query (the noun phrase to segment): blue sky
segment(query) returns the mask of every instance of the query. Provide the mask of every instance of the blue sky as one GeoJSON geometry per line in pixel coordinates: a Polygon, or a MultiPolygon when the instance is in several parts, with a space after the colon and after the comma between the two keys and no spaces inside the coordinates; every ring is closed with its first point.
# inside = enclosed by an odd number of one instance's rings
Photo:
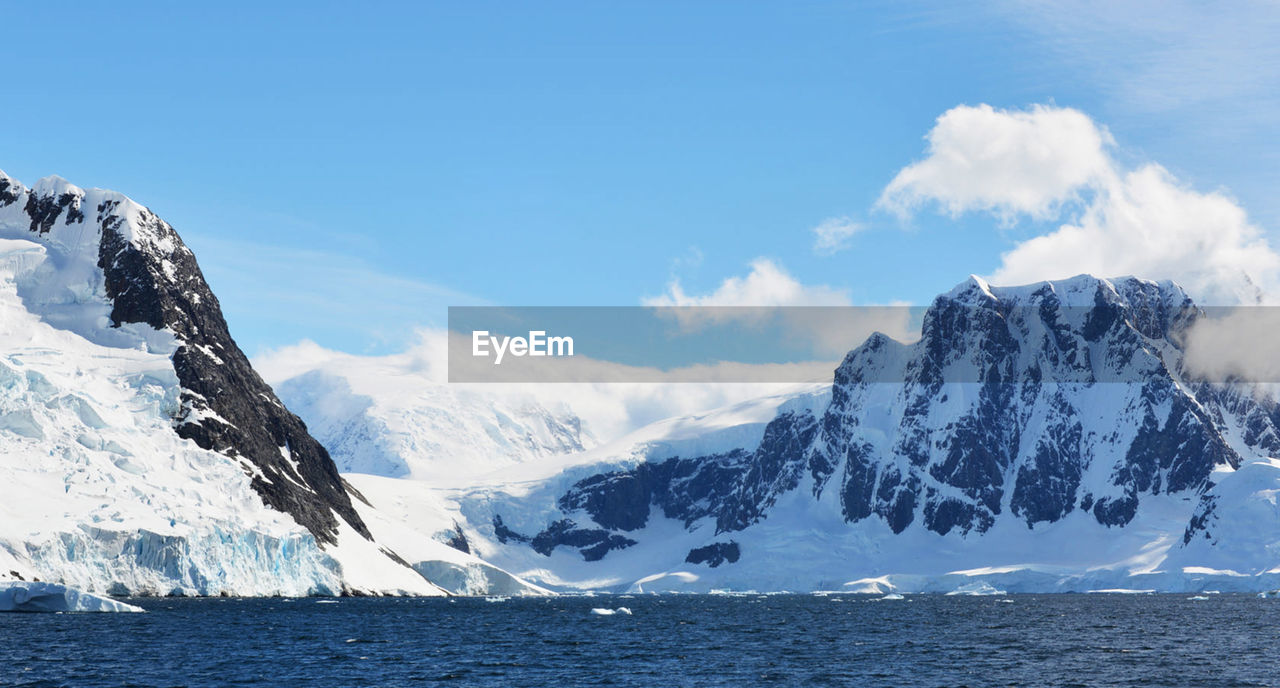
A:
{"type": "Polygon", "coordinates": [[[666,294],[673,279],[688,294],[711,294],[762,257],[800,282],[842,292],[853,303],[925,302],[969,275],[998,272],[1002,254],[1060,224],[1059,216],[998,217],[988,212],[893,214],[875,203],[900,169],[926,156],[925,139],[939,116],[956,106],[986,104],[1015,111],[1042,105],[1079,109],[1115,138],[1109,154],[1127,168],[1158,161],[1186,189],[1227,192],[1272,243],[1279,225],[1280,55],[1272,45],[1278,12],[1264,4],[989,3],[645,3],[222,3],[207,7],[176,3],[20,4],[5,9],[5,86],[0,89],[0,168],[29,184],[46,173],[125,192],[167,218],[193,247],[242,347],[251,354],[304,339],[356,353],[397,350],[418,326],[443,325],[446,305],[634,305],[666,294]],[[860,225],[842,252],[815,252],[812,229],[832,217],[860,225]]]}

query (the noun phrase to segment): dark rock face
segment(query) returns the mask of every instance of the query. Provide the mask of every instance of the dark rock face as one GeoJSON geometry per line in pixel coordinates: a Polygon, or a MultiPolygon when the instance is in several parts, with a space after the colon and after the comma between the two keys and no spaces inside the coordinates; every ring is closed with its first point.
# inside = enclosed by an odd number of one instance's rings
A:
{"type": "MultiPolygon", "coordinates": [[[[1176,285],[1125,278],[1112,282],[1082,277],[1016,290],[992,290],[976,279],[937,299],[924,316],[921,341],[907,346],[877,334],[849,353],[835,373],[829,405],[820,412],[783,410],[766,426],[758,446],[710,456],[669,458],[582,479],[558,499],[559,510],[576,525],[554,520],[541,537],[588,530],[576,524],[588,519],[602,530],[592,537],[633,533],[647,526],[655,508],[691,529],[702,519],[714,520],[716,535],[743,530],[766,519],[780,497],[806,486],[816,500],[833,490],[846,523],[878,518],[895,534],[914,526],[942,534],[981,535],[1002,518],[1015,518],[1030,528],[1062,519],[1079,510],[1108,528],[1131,524],[1145,499],[1166,494],[1204,495],[1216,468],[1241,466],[1242,456],[1225,438],[1240,434],[1248,451],[1280,453],[1280,405],[1229,389],[1186,380],[1180,370],[1182,333],[1201,313],[1176,285]]],[[[1210,528],[1215,503],[1206,498],[1187,527],[1187,542],[1210,528]]],[[[730,560],[719,542],[691,551],[689,563],[730,560]]]]}
{"type": "Polygon", "coordinates": [[[686,527],[705,517],[723,518],[723,514],[729,513],[734,503],[733,493],[738,487],[738,480],[754,455],[739,451],[692,459],[674,458],[655,463],[641,463],[629,470],[596,475],[578,482],[559,500],[559,508],[565,512],[585,511],[592,521],[606,529],[627,532],[640,529],[647,524],[653,507],[659,508],[665,517],[683,521],[686,527]]]}
{"type": "MultiPolygon", "coordinates": [[[[691,459],[675,458],[653,463],[641,463],[629,470],[601,474],[581,480],[557,501],[563,513],[584,512],[601,530],[589,532],[573,527],[573,520],[558,520],[530,540],[534,549],[546,555],[560,543],[582,548],[588,560],[602,557],[610,550],[630,546],[634,541],[619,534],[644,528],[656,506],[664,517],[682,521],[687,528],[702,518],[715,518],[718,533],[740,530],[760,520],[779,495],[797,488],[805,468],[804,451],[817,432],[817,420],[810,414],[786,413],[771,421],[758,448],[750,453],[742,450],[691,459]]],[[[503,526],[500,518],[495,520],[495,532],[501,541],[520,539],[503,526]]]]}
{"type": "Polygon", "coordinates": [[[507,527],[500,515],[495,515],[492,524],[496,537],[500,543],[505,544],[509,542],[514,542],[527,543],[531,541],[530,537],[519,533],[507,527]]]}
{"type": "Polygon", "coordinates": [[[216,296],[212,294],[193,255],[170,225],[145,209],[136,213],[131,227],[121,200],[102,202],[85,214],[80,194],[40,195],[28,191],[25,206],[34,233],[46,233],[58,222],[90,224],[85,230],[101,232],[97,263],[103,272],[114,326],[137,322],[172,331],[180,343],[171,360],[183,390],[180,411],[174,422],[176,433],[206,449],[247,460],[258,469],[252,473],[252,485],[267,505],[289,514],[323,543],[336,543],[340,518],[368,538],[368,530],[354,509],[347,490],[326,450],[311,437],[302,421],[286,409],[268,385],[260,378],[230,335],[216,296]],[[126,231],[151,237],[143,249],[127,239],[126,231]]]}
{"type": "Polygon", "coordinates": [[[471,554],[471,548],[470,543],[462,529],[461,525],[455,521],[452,529],[440,532],[435,535],[436,540],[464,553],[471,554]]]}
{"type": "Polygon", "coordinates": [[[709,545],[691,550],[686,557],[686,563],[699,564],[707,564],[710,568],[715,568],[726,562],[735,564],[741,556],[739,545],[733,541],[726,543],[713,543],[709,545]]]}
{"type": "Polygon", "coordinates": [[[80,207],[80,197],[71,193],[63,193],[56,196],[41,196],[30,194],[24,207],[25,213],[31,218],[30,227],[31,231],[41,234],[45,234],[49,232],[63,211],[68,211],[66,223],[83,222],[84,215],[80,207]]]}
{"type": "Polygon", "coordinates": [[[720,511],[717,520],[717,532],[725,532],[741,530],[761,520],[767,510],[773,506],[779,496],[797,488],[807,468],[806,453],[818,431],[818,423],[811,413],[784,412],[768,424],[761,442],[746,464],[746,472],[720,511]]]}
{"type": "Polygon", "coordinates": [[[17,201],[23,191],[15,182],[0,174],[0,206],[7,206],[17,201]]]}
{"type": "MultiPolygon", "coordinates": [[[[1069,415],[1064,415],[1063,420],[1047,428],[1045,434],[1037,441],[1033,461],[1019,468],[1011,501],[1011,510],[1030,525],[1040,522],[1055,522],[1075,509],[1075,496],[1080,486],[1083,470],[1078,459],[1082,454],[1082,429],[1079,423],[1068,421],[1069,415]]],[[[1060,400],[1062,410],[1069,408],[1065,400],[1060,400]]]]}
{"type": "Polygon", "coordinates": [[[634,540],[601,529],[587,528],[579,528],[575,522],[569,519],[563,519],[553,523],[540,533],[532,538],[530,543],[533,549],[544,556],[549,556],[557,546],[566,546],[578,549],[585,561],[597,561],[603,558],[609,551],[626,548],[637,544],[634,540]]]}

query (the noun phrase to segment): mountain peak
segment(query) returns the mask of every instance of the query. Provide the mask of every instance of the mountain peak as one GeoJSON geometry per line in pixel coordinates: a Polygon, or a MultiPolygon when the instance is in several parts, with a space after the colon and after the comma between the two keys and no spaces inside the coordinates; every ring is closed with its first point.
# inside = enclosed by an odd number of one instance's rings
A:
{"type": "Polygon", "coordinates": [[[987,281],[975,274],[970,274],[968,278],[946,293],[938,297],[939,299],[960,300],[972,302],[976,299],[983,300],[998,300],[987,281]]]}
{"type": "Polygon", "coordinates": [[[61,196],[65,194],[69,194],[82,197],[85,195],[85,191],[67,180],[57,175],[49,175],[38,180],[30,190],[31,194],[37,196],[61,196]]]}

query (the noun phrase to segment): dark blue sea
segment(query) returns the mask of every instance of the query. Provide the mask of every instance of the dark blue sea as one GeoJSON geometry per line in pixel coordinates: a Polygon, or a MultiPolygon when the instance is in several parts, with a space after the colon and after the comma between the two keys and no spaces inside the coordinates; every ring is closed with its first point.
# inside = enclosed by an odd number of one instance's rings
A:
{"type": "Polygon", "coordinates": [[[1211,595],[1201,601],[1182,595],[1020,595],[997,597],[910,596],[898,602],[863,596],[609,596],[489,601],[482,599],[140,599],[148,614],[0,614],[0,686],[558,686],[1225,686],[1280,686],[1280,601],[1245,595],[1211,595]],[[591,609],[627,607],[633,614],[596,615],[591,609]]]}

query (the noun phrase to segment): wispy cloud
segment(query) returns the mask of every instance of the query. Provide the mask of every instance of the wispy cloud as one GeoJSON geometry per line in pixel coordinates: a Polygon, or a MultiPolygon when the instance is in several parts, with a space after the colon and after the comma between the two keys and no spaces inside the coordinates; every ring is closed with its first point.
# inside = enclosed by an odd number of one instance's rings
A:
{"type": "MultiPolygon", "coordinates": [[[[1263,128],[1272,129],[1280,105],[1280,17],[1274,1],[1218,1],[1172,0],[1165,2],[1115,2],[1104,0],[1061,2],[1046,0],[1002,0],[986,5],[980,16],[996,19],[1013,30],[1029,37],[1061,64],[1086,71],[1092,84],[1114,107],[1137,116],[1174,113],[1194,121],[1198,136],[1237,136],[1263,128]]],[[[969,15],[956,21],[974,21],[968,5],[962,11],[969,15]]]]}
{"type": "Polygon", "coordinates": [[[829,256],[849,248],[853,236],[866,229],[865,225],[854,221],[847,217],[833,217],[825,220],[811,230],[815,236],[813,247],[813,251],[820,256],[829,256]]]}

